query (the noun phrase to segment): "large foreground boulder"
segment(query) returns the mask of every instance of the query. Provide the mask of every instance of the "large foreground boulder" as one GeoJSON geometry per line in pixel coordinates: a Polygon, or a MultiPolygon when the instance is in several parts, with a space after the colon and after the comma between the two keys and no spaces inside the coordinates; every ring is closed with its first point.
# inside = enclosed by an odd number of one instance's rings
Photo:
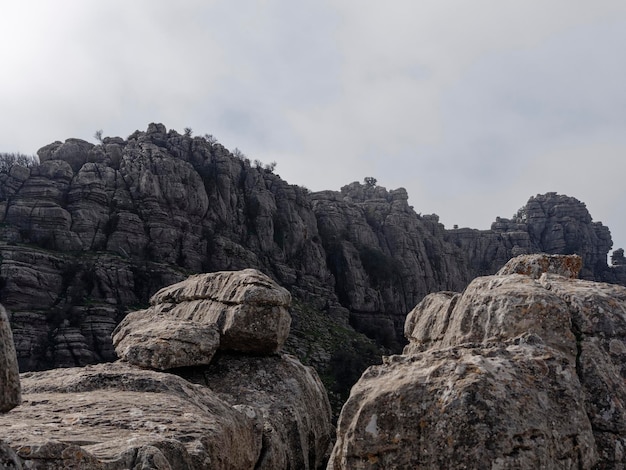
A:
{"type": "Polygon", "coordinates": [[[302,365],[295,357],[288,355],[256,356],[244,356],[231,353],[219,353],[209,367],[186,368],[177,372],[191,382],[204,385],[217,394],[221,399],[247,414],[257,417],[263,423],[262,442],[262,451],[256,468],[269,470],[278,469],[315,469],[324,466],[328,458],[333,435],[330,420],[330,406],[322,383],[313,369],[302,365]]]}
{"type": "Polygon", "coordinates": [[[60,468],[76,465],[80,468],[126,469],[131,468],[214,468],[218,469],[253,468],[261,453],[261,435],[255,428],[261,424],[252,417],[238,411],[220,399],[208,388],[194,385],[175,375],[138,369],[123,363],[117,363],[41,372],[26,373],[22,377],[24,400],[23,406],[0,418],[1,435],[23,460],[29,461],[38,468],[60,468]],[[46,467],[46,463],[54,463],[60,467],[46,467]]]}
{"type": "Polygon", "coordinates": [[[5,412],[20,404],[21,400],[21,394],[18,365],[11,327],[4,307],[0,305],[0,413],[5,412]]]}
{"type": "MultiPolygon", "coordinates": [[[[0,304],[0,415],[12,409],[21,403],[21,388],[16,353],[13,340],[13,336],[5,309],[0,304]]],[[[5,469],[22,469],[20,460],[12,449],[0,439],[0,468],[5,469]]]]}
{"type": "Polygon", "coordinates": [[[532,255],[513,260],[496,275],[475,279],[462,294],[444,292],[427,296],[407,317],[405,332],[410,342],[403,355],[387,358],[383,365],[370,367],[354,387],[339,419],[337,441],[329,465],[330,469],[399,468],[450,469],[473,468],[507,469],[512,468],[542,468],[587,469],[622,468],[626,463],[626,365],[626,288],[575,279],[581,264],[578,257],[532,255]]]}

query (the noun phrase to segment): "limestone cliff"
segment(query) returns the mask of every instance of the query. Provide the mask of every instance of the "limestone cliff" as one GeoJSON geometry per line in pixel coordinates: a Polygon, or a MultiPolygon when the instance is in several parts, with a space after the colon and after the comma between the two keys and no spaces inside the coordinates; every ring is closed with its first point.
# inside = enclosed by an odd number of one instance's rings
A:
{"type": "Polygon", "coordinates": [[[98,363],[116,359],[110,334],[130,310],[147,307],[150,296],[164,286],[178,282],[193,273],[253,268],[267,274],[292,293],[292,334],[285,347],[335,380],[355,380],[362,367],[371,359],[380,355],[366,338],[355,333],[355,328],[391,351],[399,351],[404,343],[402,332],[405,314],[428,293],[440,290],[460,290],[478,275],[492,274],[513,255],[532,252],[577,253],[584,258],[583,277],[626,284],[626,265],[609,268],[605,259],[611,244],[609,229],[593,221],[583,204],[575,199],[551,194],[535,197],[511,220],[499,219],[489,231],[446,230],[435,215],[421,215],[412,210],[405,189],[387,190],[372,183],[352,183],[337,191],[311,192],[282,180],[271,168],[252,163],[240,154],[234,155],[214,140],[167,131],[163,124],[151,124],[145,132],[136,131],[126,139],[107,137],[98,146],[75,138],[53,143],[39,150],[40,164],[30,167],[15,165],[0,172],[0,298],[6,306],[14,334],[19,365],[22,371],[98,363]],[[336,371],[347,362],[352,364],[339,375],[336,371]]]}
{"type": "Polygon", "coordinates": [[[510,219],[498,217],[489,230],[455,229],[447,231],[446,238],[464,251],[467,256],[473,276],[493,274],[511,258],[518,255],[532,253],[579,254],[583,260],[583,266],[580,274],[582,278],[590,280],[604,280],[608,275],[607,256],[612,246],[611,234],[608,228],[599,222],[594,222],[584,203],[574,198],[554,193],[534,196],[510,219]]]}

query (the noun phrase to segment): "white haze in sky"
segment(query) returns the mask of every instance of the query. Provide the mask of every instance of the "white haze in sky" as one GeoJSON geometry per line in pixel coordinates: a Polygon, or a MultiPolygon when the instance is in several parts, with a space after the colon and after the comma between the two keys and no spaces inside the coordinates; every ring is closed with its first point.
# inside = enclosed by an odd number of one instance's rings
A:
{"type": "Polygon", "coordinates": [[[5,0],[0,7],[0,151],[32,153],[52,141],[76,137],[94,142],[93,133],[101,128],[105,136],[129,136],[135,129],[145,130],[152,121],[180,131],[190,126],[196,135],[212,134],[231,150],[238,146],[251,160],[275,161],[281,178],[313,190],[334,189],[371,175],[388,188],[406,187],[416,212],[438,214],[448,229],[457,224],[486,230],[497,216],[510,217],[534,194],[554,191],[584,200],[592,216],[611,228],[615,247],[626,247],[625,190],[626,150],[626,2],[622,0],[392,0],[388,1],[194,0],[176,2],[157,0],[5,0]]]}

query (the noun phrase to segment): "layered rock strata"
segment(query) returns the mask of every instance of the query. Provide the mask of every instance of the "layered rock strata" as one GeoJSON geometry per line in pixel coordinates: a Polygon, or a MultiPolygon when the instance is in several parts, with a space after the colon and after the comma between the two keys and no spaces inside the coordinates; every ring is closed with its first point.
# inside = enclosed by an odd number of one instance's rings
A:
{"type": "Polygon", "coordinates": [[[22,374],[24,404],[0,418],[0,435],[26,468],[154,469],[315,469],[324,467],[328,457],[333,431],[329,401],[321,381],[313,369],[303,366],[296,358],[278,352],[289,331],[289,293],[257,270],[193,276],[183,282],[161,290],[153,298],[155,310],[129,319],[115,332],[123,359],[114,363],[22,374]],[[204,335],[208,333],[210,344],[236,353],[207,348],[204,335]]]}
{"type": "Polygon", "coordinates": [[[446,231],[446,239],[462,249],[465,254],[474,277],[493,274],[497,271],[510,259],[521,254],[540,253],[563,254],[577,254],[582,257],[583,264],[580,275],[584,279],[602,281],[610,277],[612,271],[607,264],[607,256],[612,246],[611,234],[607,227],[598,222],[594,222],[585,204],[575,198],[551,192],[534,196],[510,219],[498,217],[489,230],[478,230],[465,228],[446,231]]]}
{"type": "MultiPolygon", "coordinates": [[[[12,409],[21,403],[21,387],[17,363],[17,359],[11,330],[4,307],[0,305],[0,415],[12,409]]],[[[21,462],[13,450],[4,441],[0,440],[0,468],[5,469],[22,469],[21,462]]]]}
{"type": "Polygon", "coordinates": [[[626,394],[624,356],[626,349],[626,287],[574,279],[581,261],[577,256],[555,257],[535,255],[515,259],[496,275],[474,279],[462,294],[447,292],[428,295],[408,316],[405,330],[409,342],[403,355],[386,358],[383,365],[369,368],[354,387],[339,419],[338,436],[329,467],[333,469],[392,468],[576,468],[580,469],[619,468],[624,465],[626,394]]]}

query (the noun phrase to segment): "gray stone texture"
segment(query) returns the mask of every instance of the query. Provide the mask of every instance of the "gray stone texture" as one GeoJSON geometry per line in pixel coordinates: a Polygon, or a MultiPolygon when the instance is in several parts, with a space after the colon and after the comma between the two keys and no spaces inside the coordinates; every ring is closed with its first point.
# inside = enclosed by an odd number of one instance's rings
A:
{"type": "Polygon", "coordinates": [[[383,365],[369,368],[354,387],[339,419],[337,441],[328,469],[399,468],[450,469],[473,468],[546,468],[579,469],[622,468],[626,463],[624,448],[626,441],[626,394],[624,358],[626,351],[626,287],[576,279],[579,257],[527,256],[514,259],[501,274],[474,279],[462,294],[445,292],[428,295],[408,316],[405,329],[409,342],[402,355],[385,358],[383,365]]]}
{"type": "Polygon", "coordinates": [[[13,336],[7,315],[4,307],[0,304],[0,413],[6,412],[17,406],[21,403],[21,390],[16,353],[13,341],[13,336]]]}
{"type": "Polygon", "coordinates": [[[278,351],[287,339],[291,319],[288,309],[292,298],[288,291],[257,270],[248,270],[221,272],[195,275],[179,283],[163,288],[152,297],[150,309],[133,312],[126,316],[113,332],[113,343],[119,357],[135,365],[163,370],[179,367],[209,364],[215,352],[221,350],[261,354],[270,354],[278,351]]]}

